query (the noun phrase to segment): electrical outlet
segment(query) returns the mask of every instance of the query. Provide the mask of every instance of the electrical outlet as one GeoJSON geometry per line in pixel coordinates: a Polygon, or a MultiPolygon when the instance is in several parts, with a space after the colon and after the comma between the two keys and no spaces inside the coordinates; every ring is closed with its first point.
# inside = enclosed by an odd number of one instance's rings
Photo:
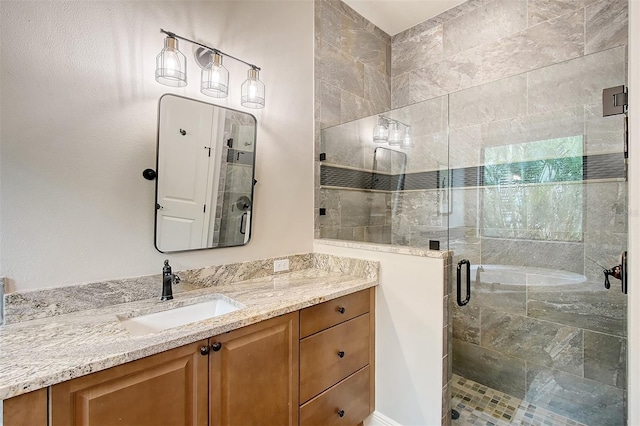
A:
{"type": "Polygon", "coordinates": [[[289,269],[289,259],[282,259],[280,260],[275,260],[274,263],[274,272],[288,271],[289,269]]]}

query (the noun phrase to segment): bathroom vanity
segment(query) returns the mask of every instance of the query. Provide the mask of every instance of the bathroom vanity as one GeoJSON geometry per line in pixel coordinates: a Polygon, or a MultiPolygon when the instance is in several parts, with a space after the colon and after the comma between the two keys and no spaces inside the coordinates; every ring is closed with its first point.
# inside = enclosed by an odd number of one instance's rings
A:
{"type": "MultiPolygon", "coordinates": [[[[52,327],[67,331],[72,341],[80,337],[78,328],[91,328],[101,322],[105,347],[96,347],[94,354],[84,359],[80,348],[76,367],[67,368],[69,348],[60,347],[61,358],[53,357],[39,373],[35,356],[31,361],[34,377],[23,377],[21,388],[18,378],[1,368],[0,392],[17,394],[4,400],[4,423],[8,426],[16,424],[47,424],[47,416],[51,425],[169,424],[214,425],[325,425],[330,424],[357,425],[374,410],[374,348],[375,288],[378,272],[368,277],[337,272],[347,264],[325,254],[313,267],[291,272],[176,294],[177,303],[197,293],[197,301],[213,292],[224,294],[243,304],[244,308],[209,320],[148,334],[132,335],[119,323],[105,323],[104,319],[122,310],[126,304],[106,307],[86,313],[95,319],[82,324],[83,311],[51,318],[52,327]],[[42,388],[24,393],[20,391],[36,387],[39,382],[42,388]],[[140,359],[118,362],[130,355],[140,359]]],[[[46,320],[33,320],[0,328],[3,338],[12,331],[19,332],[30,326],[45,326],[46,320]]],[[[154,301],[143,300],[133,303],[141,312],[147,310],[147,304],[159,305],[154,301]]],[[[16,338],[10,351],[25,343],[24,339],[16,338]]]]}

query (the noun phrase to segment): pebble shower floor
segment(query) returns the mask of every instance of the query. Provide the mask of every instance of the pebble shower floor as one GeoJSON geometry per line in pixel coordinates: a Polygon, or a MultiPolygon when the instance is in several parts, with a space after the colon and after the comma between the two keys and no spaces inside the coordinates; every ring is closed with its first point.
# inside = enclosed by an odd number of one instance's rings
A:
{"type": "Polygon", "coordinates": [[[485,386],[473,381],[454,374],[452,382],[452,399],[451,408],[457,410],[461,416],[456,420],[452,420],[452,426],[459,426],[476,425],[483,426],[508,426],[513,425],[534,426],[586,426],[584,424],[536,406],[523,400],[485,386]]]}

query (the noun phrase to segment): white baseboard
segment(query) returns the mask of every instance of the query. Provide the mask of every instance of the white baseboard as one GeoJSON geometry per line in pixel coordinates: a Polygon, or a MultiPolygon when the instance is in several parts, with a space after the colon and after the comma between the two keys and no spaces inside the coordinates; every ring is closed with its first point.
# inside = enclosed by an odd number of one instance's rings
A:
{"type": "Polygon", "coordinates": [[[374,411],[369,417],[364,420],[364,426],[401,426],[399,423],[377,411],[374,411]]]}

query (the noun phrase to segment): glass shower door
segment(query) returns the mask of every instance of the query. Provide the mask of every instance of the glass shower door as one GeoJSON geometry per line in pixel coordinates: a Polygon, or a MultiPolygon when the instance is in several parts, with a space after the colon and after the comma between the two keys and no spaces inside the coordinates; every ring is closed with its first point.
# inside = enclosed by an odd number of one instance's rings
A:
{"type": "MultiPolygon", "coordinates": [[[[626,299],[619,280],[611,278],[611,289],[605,289],[603,270],[619,265],[621,253],[627,249],[627,184],[625,178],[623,115],[602,118],[602,88],[625,84],[625,47],[619,47],[450,94],[449,98],[449,136],[450,200],[454,211],[463,212],[460,220],[450,222],[450,249],[454,251],[451,304],[453,374],[451,408],[459,412],[463,420],[475,417],[503,424],[520,424],[524,420],[566,424],[567,419],[587,425],[625,425],[626,363],[626,299]],[[469,260],[471,293],[469,304],[460,307],[456,301],[456,263],[469,260]]],[[[465,263],[461,263],[462,284],[467,278],[465,263]]],[[[463,283],[461,299],[466,296],[463,283]]]]}

